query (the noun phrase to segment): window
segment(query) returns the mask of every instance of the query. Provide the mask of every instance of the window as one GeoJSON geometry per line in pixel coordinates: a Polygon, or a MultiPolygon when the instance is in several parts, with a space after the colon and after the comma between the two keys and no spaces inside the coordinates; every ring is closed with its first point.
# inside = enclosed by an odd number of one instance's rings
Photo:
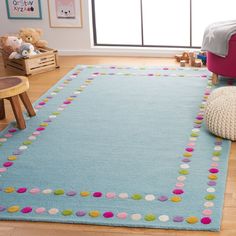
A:
{"type": "Polygon", "coordinates": [[[231,20],[235,19],[235,0],[183,0],[179,1],[173,0],[92,0],[94,40],[94,45],[109,46],[163,47],[183,47],[188,48],[201,46],[203,34],[206,26],[214,22],[226,20],[231,20]]]}

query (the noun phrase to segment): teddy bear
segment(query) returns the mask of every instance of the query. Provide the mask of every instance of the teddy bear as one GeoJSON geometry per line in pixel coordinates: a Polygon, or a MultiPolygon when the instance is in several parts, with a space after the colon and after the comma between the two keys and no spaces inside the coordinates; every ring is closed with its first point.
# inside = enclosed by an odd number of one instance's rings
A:
{"type": "Polygon", "coordinates": [[[47,46],[48,42],[46,40],[42,40],[40,39],[43,33],[44,32],[40,29],[30,28],[21,28],[19,32],[19,36],[21,37],[23,41],[27,43],[31,43],[35,48],[43,48],[47,46]]]}
{"type": "Polygon", "coordinates": [[[9,59],[16,59],[25,58],[31,56],[36,55],[40,53],[37,49],[36,51],[34,47],[32,44],[28,43],[23,43],[18,50],[10,54],[9,59]]]}
{"type": "Polygon", "coordinates": [[[12,53],[18,50],[22,44],[22,39],[16,36],[3,36],[1,37],[0,38],[0,42],[2,49],[5,54],[9,56],[12,53]]]}

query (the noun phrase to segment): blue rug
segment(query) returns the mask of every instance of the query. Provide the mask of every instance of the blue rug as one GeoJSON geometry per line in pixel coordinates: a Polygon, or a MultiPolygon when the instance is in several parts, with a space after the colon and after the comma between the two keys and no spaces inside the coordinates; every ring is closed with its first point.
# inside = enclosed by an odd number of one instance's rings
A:
{"type": "Polygon", "coordinates": [[[216,231],[220,228],[230,142],[214,137],[206,131],[203,120],[205,103],[212,89],[209,72],[205,69],[146,67],[89,66],[79,65],[63,78],[34,104],[38,116],[31,118],[27,118],[27,128],[23,131],[16,130],[14,122],[1,133],[0,186],[0,220],[46,221],[55,222],[95,224],[117,226],[216,231]]]}

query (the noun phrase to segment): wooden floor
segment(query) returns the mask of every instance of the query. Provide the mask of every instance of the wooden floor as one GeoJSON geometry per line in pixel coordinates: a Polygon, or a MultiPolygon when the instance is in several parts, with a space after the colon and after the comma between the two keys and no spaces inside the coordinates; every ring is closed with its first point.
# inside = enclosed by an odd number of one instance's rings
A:
{"type": "MultiPolygon", "coordinates": [[[[124,235],[141,236],[149,235],[158,236],[164,236],[168,235],[173,236],[201,235],[218,236],[236,236],[236,145],[234,142],[231,149],[227,182],[223,214],[222,231],[216,233],[212,232],[182,231],[150,229],[135,228],[115,227],[111,227],[88,225],[49,223],[15,222],[5,221],[0,222],[0,236],[60,236],[64,235],[69,236],[117,236],[126,236],[124,235]]],[[[29,78],[30,86],[29,95],[32,101],[36,100],[63,76],[77,64],[105,64],[128,65],[173,65],[177,63],[172,59],[145,58],[121,57],[60,57],[60,64],[61,68],[54,71],[36,75],[29,78]]],[[[4,128],[6,125],[13,117],[9,104],[7,104],[6,111],[7,119],[0,121],[0,129],[4,128]]],[[[4,70],[2,61],[0,59],[0,76],[11,75],[15,73],[4,70]]]]}

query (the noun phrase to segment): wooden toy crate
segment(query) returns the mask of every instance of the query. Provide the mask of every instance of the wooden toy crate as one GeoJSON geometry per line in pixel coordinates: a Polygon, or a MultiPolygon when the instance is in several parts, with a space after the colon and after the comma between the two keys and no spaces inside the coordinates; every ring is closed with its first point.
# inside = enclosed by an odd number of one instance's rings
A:
{"type": "Polygon", "coordinates": [[[58,57],[58,51],[50,48],[40,48],[38,49],[41,53],[27,58],[17,59],[11,59],[11,61],[5,53],[1,50],[2,55],[5,68],[13,70],[20,74],[22,74],[28,76],[48,71],[54,70],[55,68],[59,68],[58,57]]]}

